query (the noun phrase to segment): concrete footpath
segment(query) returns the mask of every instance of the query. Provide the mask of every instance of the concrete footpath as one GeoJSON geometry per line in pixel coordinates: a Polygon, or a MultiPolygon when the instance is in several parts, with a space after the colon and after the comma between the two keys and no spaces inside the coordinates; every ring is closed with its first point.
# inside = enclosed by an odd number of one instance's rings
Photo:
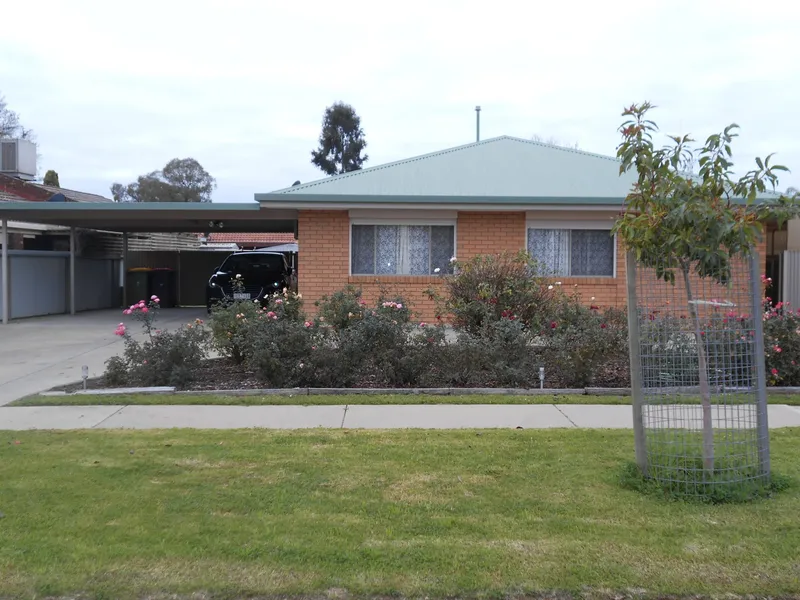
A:
{"type": "MultiPolygon", "coordinates": [[[[567,405],[544,404],[540,405],[343,405],[321,406],[247,406],[173,405],[0,407],[0,430],[143,429],[184,428],[211,429],[254,428],[278,429],[333,428],[396,429],[401,428],[442,429],[521,428],[527,429],[550,428],[605,428],[628,429],[632,427],[631,406],[567,405]]],[[[769,428],[800,427],[800,408],[783,405],[769,405],[769,428]]],[[[685,426],[700,427],[701,413],[684,406],[685,426]]],[[[715,427],[726,428],[732,421],[722,413],[714,415],[715,427]]]]}

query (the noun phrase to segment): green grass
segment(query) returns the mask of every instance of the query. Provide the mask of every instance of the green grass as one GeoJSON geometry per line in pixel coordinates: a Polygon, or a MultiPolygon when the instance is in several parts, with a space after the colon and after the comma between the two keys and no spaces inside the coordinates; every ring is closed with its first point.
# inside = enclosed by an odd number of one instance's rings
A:
{"type": "MultiPolygon", "coordinates": [[[[709,505],[661,500],[622,487],[619,474],[634,452],[631,432],[586,430],[384,431],[313,430],[296,432],[163,430],[159,431],[0,432],[0,597],[36,597],[86,593],[88,597],[124,599],[156,594],[203,592],[214,597],[298,595],[341,598],[346,595],[456,596],[522,594],[555,589],[581,593],[585,585],[599,594],[642,588],[653,594],[749,594],[781,596],[797,593],[800,574],[800,490],[794,487],[770,499],[747,504],[709,505]]],[[[800,478],[800,429],[772,431],[773,469],[795,479],[800,478]]]]}
{"type": "MultiPolygon", "coordinates": [[[[296,395],[291,396],[275,395],[253,396],[200,395],[185,393],[160,395],[138,394],[118,395],[33,396],[14,401],[8,406],[110,405],[346,405],[435,404],[583,404],[606,405],[631,405],[630,396],[596,396],[568,394],[519,396],[521,395],[456,395],[396,394],[296,395]]],[[[800,395],[776,395],[768,395],[769,404],[800,405],[800,395]]],[[[699,398],[687,396],[681,399],[687,404],[698,404],[699,398]]]]}

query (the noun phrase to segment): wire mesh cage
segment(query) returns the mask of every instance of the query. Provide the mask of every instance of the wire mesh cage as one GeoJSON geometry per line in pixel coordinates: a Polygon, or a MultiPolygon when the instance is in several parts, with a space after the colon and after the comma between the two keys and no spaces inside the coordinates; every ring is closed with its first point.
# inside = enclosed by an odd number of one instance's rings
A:
{"type": "Polygon", "coordinates": [[[675,283],[668,283],[656,277],[656,269],[638,266],[632,254],[627,255],[629,329],[631,356],[631,372],[637,461],[644,475],[660,483],[666,489],[679,495],[698,496],[720,493],[748,496],[769,484],[770,475],[762,317],[762,291],[758,257],[754,254],[733,263],[731,278],[725,285],[698,276],[691,267],[674,269],[675,283]]]}

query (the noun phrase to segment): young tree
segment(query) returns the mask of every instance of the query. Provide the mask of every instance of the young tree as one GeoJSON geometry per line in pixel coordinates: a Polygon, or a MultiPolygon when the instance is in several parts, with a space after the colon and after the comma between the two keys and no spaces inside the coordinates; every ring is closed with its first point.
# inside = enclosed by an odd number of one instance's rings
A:
{"type": "Polygon", "coordinates": [[[126,185],[115,183],[111,186],[112,198],[118,202],[210,202],[212,193],[217,184],[215,180],[194,158],[176,159],[169,161],[162,170],[149,173],[138,177],[137,181],[126,185]]]}
{"type": "Polygon", "coordinates": [[[362,153],[367,145],[360,122],[360,118],[351,105],[338,102],[325,109],[322,129],[319,139],[319,148],[311,152],[312,158],[311,162],[328,175],[335,175],[361,169],[364,162],[368,161],[368,155],[362,153]]]}
{"type": "Polygon", "coordinates": [[[52,169],[47,171],[45,175],[43,180],[43,184],[46,185],[56,187],[60,187],[59,178],[58,173],[52,169]]]}
{"type": "Polygon", "coordinates": [[[787,170],[782,166],[770,164],[770,157],[755,160],[757,167],[737,179],[733,174],[731,143],[736,136],[737,124],[728,125],[721,133],[709,136],[704,145],[694,150],[690,136],[670,136],[671,144],[658,150],[653,146],[653,134],[658,131],[657,125],[646,117],[652,106],[649,102],[632,106],[622,113],[627,119],[620,128],[623,140],[616,153],[621,162],[620,174],[634,169],[639,176],[626,200],[626,209],[612,228],[641,265],[653,269],[658,278],[674,285],[677,271],[683,280],[698,354],[699,381],[703,418],[703,461],[705,470],[714,471],[714,448],[710,390],[706,351],[690,276],[691,272],[725,286],[731,280],[732,260],[752,254],[761,234],[761,220],[774,219],[781,223],[799,212],[797,202],[785,196],[770,202],[756,202],[759,193],[775,187],[778,181],[777,172],[787,170]],[[690,173],[695,157],[699,157],[697,174],[690,173]]]}

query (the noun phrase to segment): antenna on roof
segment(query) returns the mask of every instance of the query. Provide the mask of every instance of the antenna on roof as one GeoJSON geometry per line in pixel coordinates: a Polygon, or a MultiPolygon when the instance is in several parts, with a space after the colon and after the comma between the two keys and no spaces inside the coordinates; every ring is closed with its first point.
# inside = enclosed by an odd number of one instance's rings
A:
{"type": "Polygon", "coordinates": [[[476,115],[476,142],[480,142],[480,113],[481,109],[480,105],[475,107],[476,115]]]}

